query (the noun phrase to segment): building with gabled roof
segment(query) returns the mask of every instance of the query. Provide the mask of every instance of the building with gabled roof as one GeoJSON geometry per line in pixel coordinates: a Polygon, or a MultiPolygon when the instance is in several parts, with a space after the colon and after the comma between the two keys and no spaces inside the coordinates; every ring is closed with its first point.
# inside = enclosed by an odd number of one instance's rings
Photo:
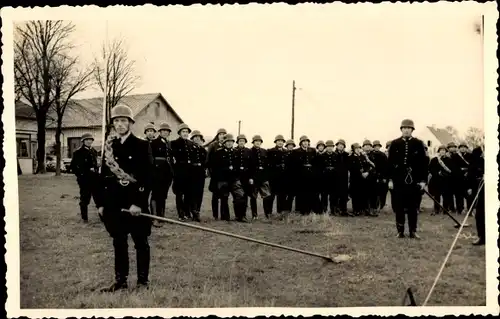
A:
{"type": "MultiPolygon", "coordinates": [[[[63,126],[61,139],[62,143],[62,157],[71,158],[72,154],[80,145],[80,138],[85,133],[91,133],[94,137],[94,142],[93,147],[100,151],[102,143],[102,130],[103,100],[102,96],[97,98],[81,99],[72,100],[65,111],[63,122],[63,126]]],[[[124,104],[130,107],[134,115],[135,123],[132,129],[133,133],[139,137],[144,137],[143,129],[146,124],[152,122],[158,125],[161,122],[165,121],[170,124],[172,131],[172,139],[177,138],[176,127],[183,122],[181,118],[161,93],[150,93],[148,94],[139,94],[124,96],[119,103],[124,104]]],[[[47,147],[52,147],[55,143],[55,133],[56,125],[55,121],[51,121],[47,128],[47,147]]]]}

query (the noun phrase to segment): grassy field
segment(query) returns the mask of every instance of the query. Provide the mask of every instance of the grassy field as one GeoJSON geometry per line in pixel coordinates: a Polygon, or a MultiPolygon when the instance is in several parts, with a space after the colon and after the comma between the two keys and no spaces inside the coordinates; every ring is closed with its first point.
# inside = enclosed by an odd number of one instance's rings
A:
{"type": "MultiPolygon", "coordinates": [[[[129,290],[114,294],[98,293],[99,288],[110,285],[114,277],[112,242],[98,218],[96,210],[91,204],[89,225],[80,221],[78,206],[78,187],[73,176],[46,176],[19,176],[20,212],[21,308],[37,308],[216,307],[317,307],[400,306],[407,286],[412,286],[418,303],[422,303],[456,234],[453,224],[446,216],[430,216],[431,201],[425,199],[419,221],[421,241],[395,238],[394,216],[388,207],[378,218],[362,217],[292,216],[287,220],[259,220],[249,224],[216,222],[211,219],[209,192],[205,193],[201,225],[328,255],[347,254],[353,258],[343,263],[324,266],[322,260],[188,228],[168,224],[161,228],[154,228],[150,238],[152,255],[149,291],[135,292],[135,252],[130,238],[130,265],[129,290]]],[[[475,228],[465,228],[428,305],[449,305],[460,306],[485,305],[485,247],[474,247],[470,245],[475,228]]],[[[167,217],[176,217],[173,196],[169,195],[167,217]]]]}

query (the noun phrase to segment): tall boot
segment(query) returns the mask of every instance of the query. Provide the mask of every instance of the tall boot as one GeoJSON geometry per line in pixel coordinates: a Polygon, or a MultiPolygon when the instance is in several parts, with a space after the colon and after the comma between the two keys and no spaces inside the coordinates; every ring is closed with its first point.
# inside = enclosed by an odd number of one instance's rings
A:
{"type": "Polygon", "coordinates": [[[186,218],[184,209],[183,196],[182,194],[176,194],[176,207],[178,214],[179,221],[180,220],[185,220],[186,218]]]}
{"type": "Polygon", "coordinates": [[[80,204],[80,207],[81,217],[84,222],[88,222],[88,206],[86,205],[80,204]]]}
{"type": "Polygon", "coordinates": [[[251,198],[250,196],[250,203],[252,215],[252,217],[256,218],[258,216],[257,213],[257,202],[256,198],[252,196],[251,198]]]}
{"type": "Polygon", "coordinates": [[[150,248],[147,237],[141,237],[137,239],[135,245],[137,257],[137,282],[138,286],[143,286],[147,288],[149,283],[149,278],[150,256],[150,248]]]}
{"type": "Polygon", "coordinates": [[[211,203],[212,211],[214,219],[218,220],[219,216],[219,197],[214,193],[212,194],[211,203]]]}
{"type": "Polygon", "coordinates": [[[119,237],[113,237],[113,243],[115,256],[114,260],[115,264],[115,282],[111,286],[104,288],[99,291],[103,292],[113,292],[124,289],[128,288],[127,280],[129,272],[128,246],[127,240],[127,236],[121,236],[119,237]]]}
{"type": "Polygon", "coordinates": [[[229,208],[228,202],[228,198],[226,197],[222,197],[224,198],[220,198],[221,203],[220,210],[221,216],[221,220],[230,221],[229,208]]]}
{"type": "Polygon", "coordinates": [[[421,238],[417,234],[418,212],[418,207],[411,209],[408,210],[408,222],[409,228],[410,238],[419,239],[421,238]]]}
{"type": "Polygon", "coordinates": [[[403,238],[405,237],[404,233],[405,225],[405,211],[403,210],[399,210],[395,212],[396,216],[396,226],[398,234],[398,238],[403,238]]]}
{"type": "Polygon", "coordinates": [[[273,203],[272,198],[273,197],[269,196],[263,199],[263,205],[264,213],[266,217],[267,218],[269,218],[271,216],[272,212],[272,205],[273,203]]]}

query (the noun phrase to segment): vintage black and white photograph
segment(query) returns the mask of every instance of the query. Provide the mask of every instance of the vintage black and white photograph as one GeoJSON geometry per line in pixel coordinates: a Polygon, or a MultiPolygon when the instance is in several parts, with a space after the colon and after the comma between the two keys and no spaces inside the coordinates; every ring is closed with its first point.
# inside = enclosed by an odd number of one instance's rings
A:
{"type": "Polygon", "coordinates": [[[495,3],[438,3],[416,4],[277,4],[110,7],[2,8],[4,138],[7,252],[8,316],[48,317],[216,315],[411,314],[498,314],[497,182],[498,126],[496,82],[496,24],[498,14],[495,3]]]}

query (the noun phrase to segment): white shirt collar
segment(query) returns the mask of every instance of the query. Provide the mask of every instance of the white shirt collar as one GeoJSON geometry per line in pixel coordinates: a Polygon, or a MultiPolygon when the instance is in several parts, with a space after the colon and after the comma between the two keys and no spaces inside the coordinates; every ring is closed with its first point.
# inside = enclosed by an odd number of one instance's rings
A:
{"type": "Polygon", "coordinates": [[[126,141],[129,136],[130,136],[131,132],[129,131],[126,135],[120,136],[120,140],[121,144],[122,144],[126,141]]]}

